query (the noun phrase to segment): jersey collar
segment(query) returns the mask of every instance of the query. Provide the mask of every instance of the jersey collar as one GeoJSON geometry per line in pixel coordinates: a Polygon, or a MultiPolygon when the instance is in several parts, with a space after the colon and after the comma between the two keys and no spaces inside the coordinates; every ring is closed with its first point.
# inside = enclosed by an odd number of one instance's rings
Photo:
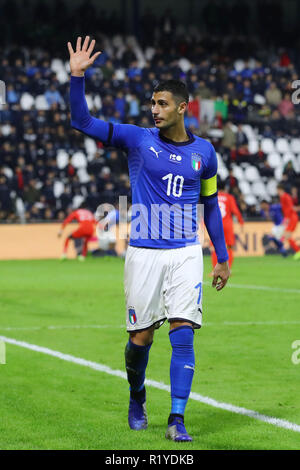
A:
{"type": "Polygon", "coordinates": [[[164,136],[159,132],[159,138],[165,142],[176,146],[183,146],[188,145],[194,142],[195,140],[195,138],[191,132],[186,129],[187,135],[189,136],[189,140],[184,142],[177,142],[170,139],[164,136]]]}

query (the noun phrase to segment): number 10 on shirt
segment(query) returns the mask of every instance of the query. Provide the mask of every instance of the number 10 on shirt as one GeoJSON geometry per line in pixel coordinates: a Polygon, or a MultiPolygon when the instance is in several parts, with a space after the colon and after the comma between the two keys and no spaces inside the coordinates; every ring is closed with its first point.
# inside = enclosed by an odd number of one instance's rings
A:
{"type": "Polygon", "coordinates": [[[184,180],[183,176],[179,175],[175,175],[175,177],[171,172],[163,177],[162,176],[162,180],[168,180],[167,189],[167,196],[171,196],[171,190],[174,197],[181,197],[182,193],[184,180]]]}

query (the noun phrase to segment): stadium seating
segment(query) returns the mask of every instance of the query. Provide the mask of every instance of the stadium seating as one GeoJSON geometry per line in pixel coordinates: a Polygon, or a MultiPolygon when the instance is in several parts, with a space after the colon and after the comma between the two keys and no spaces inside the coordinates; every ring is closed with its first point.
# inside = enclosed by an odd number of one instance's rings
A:
{"type": "Polygon", "coordinates": [[[56,159],[58,168],[61,169],[63,169],[68,165],[69,157],[68,153],[63,149],[59,149],[57,153],[56,159]]]}
{"type": "Polygon", "coordinates": [[[73,154],[71,158],[71,162],[74,167],[79,169],[84,168],[87,166],[87,160],[86,155],[82,152],[78,151],[73,154]]]}
{"type": "MultiPolygon", "coordinates": [[[[229,181],[231,168],[238,184],[236,195],[238,203],[244,203],[248,206],[258,205],[262,198],[270,200],[277,195],[276,186],[284,177],[289,187],[293,184],[299,187],[300,159],[300,138],[298,134],[300,110],[295,106],[295,117],[287,122],[275,107],[270,107],[264,94],[268,87],[268,82],[263,83],[263,89],[251,90],[250,106],[245,107],[245,99],[239,95],[243,92],[245,76],[251,85],[251,76],[258,64],[252,57],[248,61],[230,56],[230,49],[227,50],[229,61],[221,65],[209,55],[204,61],[194,61],[193,54],[174,56],[169,49],[170,58],[162,60],[161,48],[149,43],[144,46],[133,36],[124,37],[118,34],[110,38],[103,37],[103,51],[101,66],[95,65],[88,73],[86,79],[86,101],[91,113],[108,121],[125,122],[146,126],[152,125],[149,109],[149,93],[158,80],[175,75],[187,81],[190,91],[191,108],[200,125],[190,130],[214,143],[217,153],[219,178],[229,181]],[[120,90],[124,98],[124,113],[121,117],[117,115],[116,97],[120,90]],[[227,148],[225,126],[227,118],[233,133],[232,141],[227,148]],[[215,106],[221,102],[227,110],[221,117],[216,115],[215,106]],[[133,99],[137,100],[135,116],[129,113],[133,99]],[[143,76],[141,82],[130,75],[135,70],[143,76]],[[241,129],[243,143],[234,141],[241,129]],[[107,58],[111,61],[113,73],[107,67],[107,58]],[[233,83],[230,89],[230,99],[226,88],[233,83]],[[172,72],[168,72],[169,64],[172,72]]],[[[101,146],[96,141],[73,130],[70,125],[68,112],[70,63],[59,55],[50,58],[45,51],[26,50],[25,45],[24,64],[10,76],[10,82],[15,89],[11,93],[6,110],[0,112],[0,136],[3,146],[0,163],[0,172],[6,177],[13,208],[17,216],[21,218],[24,186],[33,178],[37,189],[37,201],[27,205],[26,217],[30,217],[30,208],[39,203],[40,194],[49,198],[43,206],[53,208],[51,190],[57,201],[66,198],[53,211],[54,219],[62,205],[77,204],[88,194],[90,182],[96,185],[100,200],[106,183],[111,183],[115,195],[124,190],[123,180],[127,178],[126,165],[118,152],[117,161],[110,161],[110,149],[101,146]],[[37,68],[32,72],[27,61],[36,55],[37,68]],[[45,96],[51,90],[55,102],[51,105],[45,96]],[[64,193],[67,186],[71,192],[70,200],[64,193]],[[44,189],[46,175],[51,188],[44,189]],[[39,68],[45,57],[48,65],[39,68]],[[40,79],[31,78],[38,70],[40,79]],[[13,147],[20,144],[20,152],[13,147]],[[15,122],[11,123],[11,111],[15,122]],[[25,150],[21,147],[25,141],[25,150]],[[115,174],[119,167],[123,169],[115,174]]],[[[272,63],[267,58],[260,70],[259,74],[271,75],[283,94],[295,72],[294,65],[285,70],[272,63]]],[[[197,27],[188,31],[183,27],[178,26],[177,33],[194,34],[195,44],[201,39],[197,27]]],[[[10,214],[1,212],[1,216],[5,218],[10,214]]],[[[189,53],[194,49],[191,40],[189,53]]]]}
{"type": "Polygon", "coordinates": [[[279,153],[273,152],[274,153],[269,153],[267,156],[267,161],[271,167],[276,169],[277,168],[282,165],[282,159],[279,153]]]}
{"type": "Polygon", "coordinates": [[[261,141],[261,149],[264,153],[269,154],[275,152],[275,148],[274,141],[270,138],[263,138],[261,141]]]}

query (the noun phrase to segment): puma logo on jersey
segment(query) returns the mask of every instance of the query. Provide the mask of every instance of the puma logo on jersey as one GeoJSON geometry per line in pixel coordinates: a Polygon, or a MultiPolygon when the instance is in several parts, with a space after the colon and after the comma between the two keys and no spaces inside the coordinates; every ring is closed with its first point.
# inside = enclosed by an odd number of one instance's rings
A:
{"type": "Polygon", "coordinates": [[[158,155],[161,151],[162,153],[162,150],[157,151],[153,148],[155,147],[150,147],[149,149],[153,152],[154,152],[157,158],[159,158],[158,155]]]}

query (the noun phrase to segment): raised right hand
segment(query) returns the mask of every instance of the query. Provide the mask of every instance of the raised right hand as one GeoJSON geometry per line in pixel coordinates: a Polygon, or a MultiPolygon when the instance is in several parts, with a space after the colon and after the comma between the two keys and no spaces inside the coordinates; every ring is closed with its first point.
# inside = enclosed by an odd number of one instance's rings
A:
{"type": "Polygon", "coordinates": [[[70,42],[68,42],[68,48],[70,55],[70,65],[71,75],[76,76],[84,76],[84,72],[93,64],[95,60],[102,52],[97,52],[91,56],[92,53],[95,46],[95,40],[91,41],[90,46],[89,43],[90,37],[87,35],[81,48],[81,42],[82,38],[80,37],[77,38],[76,49],[75,53],[70,42]]]}

